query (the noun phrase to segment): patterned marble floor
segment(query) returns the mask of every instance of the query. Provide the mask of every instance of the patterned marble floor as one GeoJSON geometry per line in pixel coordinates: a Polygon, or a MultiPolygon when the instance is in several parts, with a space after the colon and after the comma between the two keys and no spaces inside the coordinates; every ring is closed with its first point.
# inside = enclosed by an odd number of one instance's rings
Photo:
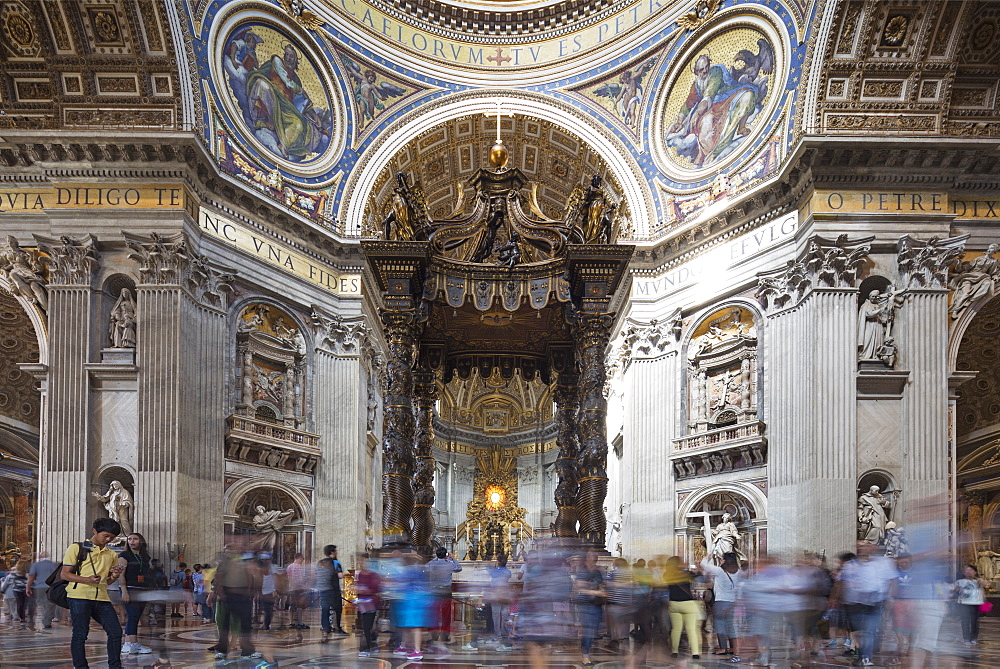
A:
{"type": "MultiPolygon", "coordinates": [[[[516,644],[513,652],[497,653],[489,643],[482,643],[479,652],[464,652],[458,646],[469,638],[457,635],[450,657],[440,658],[428,653],[422,662],[410,662],[384,649],[377,657],[361,658],[357,657],[357,641],[354,637],[340,638],[321,644],[318,623],[312,629],[301,632],[285,629],[255,633],[256,648],[279,667],[378,668],[450,669],[491,667],[511,669],[529,669],[528,655],[516,644]]],[[[172,667],[249,669],[260,665],[260,661],[229,660],[216,662],[208,649],[216,640],[214,625],[201,625],[195,618],[166,620],[166,625],[140,628],[140,641],[155,650],[152,655],[126,656],[124,667],[172,667]]],[[[0,668],[12,669],[72,668],[69,653],[70,628],[58,623],[49,630],[19,630],[0,622],[0,668]]],[[[958,631],[955,621],[949,621],[942,633],[942,645],[955,651],[953,656],[938,658],[933,666],[964,667],[1000,667],[1000,618],[984,619],[980,643],[972,653],[961,656],[968,647],[955,643],[958,631]]],[[[678,667],[714,669],[735,666],[704,657],[700,661],[684,658],[673,660],[658,646],[652,649],[642,667],[678,667]]],[[[583,666],[576,648],[551,649],[546,665],[556,669],[575,669],[583,666]]],[[[625,666],[625,655],[608,651],[604,642],[598,642],[592,655],[594,666],[603,669],[618,669],[625,666]]],[[[107,667],[103,632],[94,627],[88,645],[88,655],[94,668],[107,667]]],[[[821,667],[849,666],[849,659],[833,652],[813,658],[806,666],[821,667]]],[[[798,667],[789,660],[785,648],[774,652],[770,667],[798,667]]],[[[387,642],[387,635],[379,637],[383,645],[387,642]]]]}

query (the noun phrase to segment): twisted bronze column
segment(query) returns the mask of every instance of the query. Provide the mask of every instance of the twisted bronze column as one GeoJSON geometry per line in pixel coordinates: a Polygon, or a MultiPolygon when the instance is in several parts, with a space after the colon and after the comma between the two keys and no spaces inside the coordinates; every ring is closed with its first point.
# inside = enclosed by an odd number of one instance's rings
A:
{"type": "Polygon", "coordinates": [[[380,314],[387,342],[388,353],[386,363],[386,388],[383,407],[383,439],[382,444],[383,466],[382,488],[383,496],[383,513],[382,517],[383,547],[409,546],[411,538],[410,521],[414,503],[412,480],[414,469],[414,419],[412,403],[413,384],[412,365],[417,339],[413,313],[383,310],[380,314]]]}
{"type": "Polygon", "coordinates": [[[429,550],[430,542],[434,529],[434,521],[431,509],[435,500],[435,491],[433,484],[435,462],[432,452],[434,436],[433,420],[434,404],[437,398],[437,388],[433,372],[422,370],[414,373],[415,384],[414,391],[416,402],[415,418],[416,422],[414,445],[416,456],[415,474],[413,480],[414,497],[412,543],[419,549],[429,550]]]}
{"type": "Polygon", "coordinates": [[[577,424],[580,447],[578,462],[579,487],[577,495],[576,509],[580,525],[579,537],[584,543],[596,547],[604,548],[606,529],[606,519],[603,508],[608,486],[606,421],[607,405],[604,395],[604,388],[606,380],[605,353],[610,337],[612,318],[610,314],[580,314],[573,326],[580,364],[581,381],[579,389],[580,407],[577,424]]]}
{"type": "Polygon", "coordinates": [[[557,440],[558,454],[555,465],[558,481],[555,493],[555,500],[558,511],[554,526],[554,534],[558,537],[576,537],[578,480],[577,463],[579,447],[576,431],[577,412],[579,407],[578,390],[579,375],[565,372],[559,375],[555,392],[555,400],[558,406],[557,419],[557,440]]]}

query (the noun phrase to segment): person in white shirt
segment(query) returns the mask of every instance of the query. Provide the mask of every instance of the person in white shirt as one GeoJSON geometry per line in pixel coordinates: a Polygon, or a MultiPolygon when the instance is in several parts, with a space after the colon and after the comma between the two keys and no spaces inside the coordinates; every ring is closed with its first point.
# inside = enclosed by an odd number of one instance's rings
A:
{"type": "Polygon", "coordinates": [[[707,555],[700,564],[703,572],[712,576],[714,598],[712,610],[713,616],[713,626],[718,638],[718,648],[713,655],[735,655],[737,651],[737,641],[734,622],[734,612],[737,596],[737,588],[745,577],[745,573],[740,571],[738,558],[735,552],[723,554],[723,561],[721,566],[714,565],[707,555]]]}
{"type": "Polygon", "coordinates": [[[862,666],[871,666],[876,641],[880,635],[883,603],[892,596],[898,571],[893,560],[875,553],[881,550],[879,546],[862,541],[858,545],[859,559],[848,562],[844,565],[838,578],[841,583],[842,590],[841,599],[845,606],[852,626],[859,638],[859,658],[862,666]]]}
{"type": "Polygon", "coordinates": [[[965,645],[974,645],[978,644],[980,606],[986,601],[984,586],[988,583],[979,577],[978,569],[972,564],[964,566],[963,578],[957,580],[954,587],[965,645]]]}

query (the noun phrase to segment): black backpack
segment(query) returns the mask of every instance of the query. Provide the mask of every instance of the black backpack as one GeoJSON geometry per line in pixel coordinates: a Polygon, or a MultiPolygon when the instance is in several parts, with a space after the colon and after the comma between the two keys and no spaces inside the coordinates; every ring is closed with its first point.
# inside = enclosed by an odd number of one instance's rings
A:
{"type": "MultiPolygon", "coordinates": [[[[48,586],[47,596],[50,602],[62,608],[68,609],[69,605],[67,599],[67,588],[70,583],[61,577],[62,565],[56,568],[45,581],[48,586]]],[[[82,542],[76,542],[78,547],[78,554],[76,563],[73,569],[73,574],[78,574],[83,561],[90,554],[90,549],[85,547],[82,542]]]]}

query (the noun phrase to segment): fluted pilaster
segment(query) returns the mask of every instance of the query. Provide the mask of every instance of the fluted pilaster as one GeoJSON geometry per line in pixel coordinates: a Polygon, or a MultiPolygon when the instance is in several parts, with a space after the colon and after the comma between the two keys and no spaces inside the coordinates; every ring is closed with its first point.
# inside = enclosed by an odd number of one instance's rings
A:
{"type": "Polygon", "coordinates": [[[49,368],[40,458],[39,525],[39,545],[54,555],[60,555],[67,545],[87,532],[93,519],[89,517],[91,453],[90,432],[88,421],[90,403],[89,380],[85,365],[89,360],[93,316],[92,277],[97,264],[92,239],[82,243],[67,241],[66,248],[80,253],[73,259],[63,252],[63,245],[48,249],[54,282],[48,286],[47,310],[49,341],[49,368]],[[73,504],[66,505],[66,500],[76,500],[73,504]]]}

